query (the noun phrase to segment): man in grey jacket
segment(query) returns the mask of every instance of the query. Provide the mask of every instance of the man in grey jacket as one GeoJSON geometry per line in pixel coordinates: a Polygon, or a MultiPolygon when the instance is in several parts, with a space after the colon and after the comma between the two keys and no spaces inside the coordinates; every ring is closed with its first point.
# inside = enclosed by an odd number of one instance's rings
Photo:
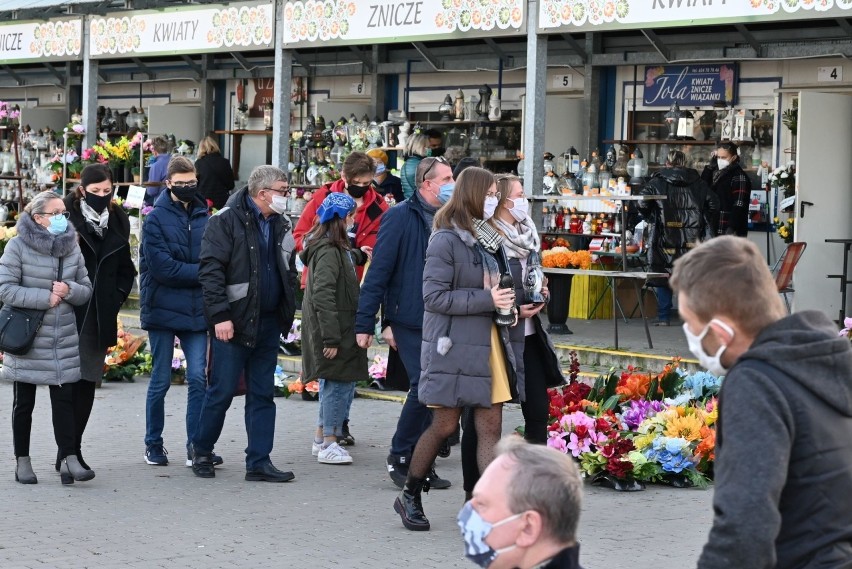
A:
{"type": "Polygon", "coordinates": [[[719,569],[737,567],[756,569],[852,568],[852,509],[847,498],[852,484],[852,352],[848,338],[838,337],[836,325],[820,311],[804,311],[788,316],[757,246],[742,237],[722,236],[702,244],[675,262],[670,284],[676,292],[690,350],[711,373],[725,377],[719,397],[715,469],[714,522],[698,564],[699,569],[719,569]]]}

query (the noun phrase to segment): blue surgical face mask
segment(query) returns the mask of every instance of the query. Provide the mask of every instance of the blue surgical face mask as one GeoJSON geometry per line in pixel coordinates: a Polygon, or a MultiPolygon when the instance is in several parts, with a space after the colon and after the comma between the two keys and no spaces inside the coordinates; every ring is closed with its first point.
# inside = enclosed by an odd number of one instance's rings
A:
{"type": "Polygon", "coordinates": [[[386,171],[386,167],[384,163],[380,162],[379,162],[376,167],[375,173],[377,176],[380,175],[386,171]]]}
{"type": "Polygon", "coordinates": [[[473,507],[469,500],[458,513],[457,520],[465,545],[465,556],[479,567],[488,568],[501,553],[514,549],[517,545],[512,545],[503,549],[495,550],[485,542],[485,538],[489,535],[493,528],[497,527],[520,517],[524,513],[519,513],[492,524],[482,519],[473,507]]]}
{"type": "Polygon", "coordinates": [[[68,221],[65,216],[61,215],[54,215],[50,217],[50,224],[47,229],[52,234],[56,235],[64,233],[67,229],[68,221]]]}
{"type": "Polygon", "coordinates": [[[448,202],[454,192],[455,184],[454,182],[450,182],[439,186],[437,197],[441,204],[444,204],[448,202]]]}

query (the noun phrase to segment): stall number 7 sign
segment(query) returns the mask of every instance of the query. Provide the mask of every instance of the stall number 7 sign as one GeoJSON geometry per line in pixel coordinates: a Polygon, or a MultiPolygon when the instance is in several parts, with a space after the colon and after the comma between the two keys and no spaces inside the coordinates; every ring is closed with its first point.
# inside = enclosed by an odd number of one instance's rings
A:
{"type": "Polygon", "coordinates": [[[829,66],[827,67],[818,67],[818,76],[817,78],[818,82],[842,82],[843,78],[843,66],[829,66]]]}

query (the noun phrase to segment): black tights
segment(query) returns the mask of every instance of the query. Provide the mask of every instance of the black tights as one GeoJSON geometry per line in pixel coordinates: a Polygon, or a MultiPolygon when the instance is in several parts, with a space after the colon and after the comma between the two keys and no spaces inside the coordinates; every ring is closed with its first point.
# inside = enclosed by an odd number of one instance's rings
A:
{"type": "MultiPolygon", "coordinates": [[[[13,382],[14,397],[12,415],[13,438],[14,450],[16,458],[30,455],[30,441],[32,421],[32,415],[35,404],[37,385],[19,382],[13,382]]],[[[55,385],[49,386],[54,434],[60,455],[63,457],[75,454],[74,417],[73,413],[71,383],[63,386],[55,385]]]]}
{"type": "Polygon", "coordinates": [[[75,432],[76,440],[76,453],[80,454],[82,437],[91,414],[94,400],[96,385],[95,381],[88,381],[83,379],[72,384],[72,401],[74,413],[75,432]]]}
{"type": "MultiPolygon", "coordinates": [[[[458,425],[462,408],[435,408],[433,412],[433,417],[431,425],[421,436],[415,448],[409,470],[409,478],[421,479],[426,477],[438,454],[440,447],[447,438],[452,435],[458,425]]],[[[476,447],[476,454],[478,467],[482,472],[495,457],[495,448],[501,436],[502,430],[502,404],[495,404],[488,408],[476,408],[471,412],[478,437],[478,443],[476,447]]]]}

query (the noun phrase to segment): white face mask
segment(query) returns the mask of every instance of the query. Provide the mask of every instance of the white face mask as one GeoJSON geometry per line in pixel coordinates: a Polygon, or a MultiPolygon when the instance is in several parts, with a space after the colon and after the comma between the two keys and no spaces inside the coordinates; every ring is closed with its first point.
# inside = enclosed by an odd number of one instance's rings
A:
{"type": "Polygon", "coordinates": [[[269,204],[271,209],[276,213],[282,214],[288,211],[289,203],[288,198],[277,194],[273,194],[271,203],[269,204]]]}
{"type": "Polygon", "coordinates": [[[529,207],[529,203],[527,199],[523,198],[516,198],[512,200],[513,204],[512,208],[508,210],[515,220],[519,222],[523,222],[528,217],[529,207]]]}
{"type": "Polygon", "coordinates": [[[725,376],[728,371],[721,363],[721,357],[727,348],[727,345],[722,345],[717,351],[715,355],[711,356],[705,352],[702,343],[703,338],[707,335],[711,324],[715,323],[729,333],[733,339],[735,333],[733,329],[725,323],[717,319],[712,319],[704,328],[700,334],[696,335],[689,330],[688,325],[684,322],[683,329],[687,339],[690,351],[699,361],[700,365],[717,377],[725,376]]]}
{"type": "Polygon", "coordinates": [[[484,207],[484,220],[490,219],[494,214],[496,210],[499,200],[496,196],[487,196],[485,200],[484,207]]]}
{"type": "Polygon", "coordinates": [[[730,161],[723,159],[717,159],[717,165],[719,170],[721,170],[725,168],[730,165],[730,161]]]}

